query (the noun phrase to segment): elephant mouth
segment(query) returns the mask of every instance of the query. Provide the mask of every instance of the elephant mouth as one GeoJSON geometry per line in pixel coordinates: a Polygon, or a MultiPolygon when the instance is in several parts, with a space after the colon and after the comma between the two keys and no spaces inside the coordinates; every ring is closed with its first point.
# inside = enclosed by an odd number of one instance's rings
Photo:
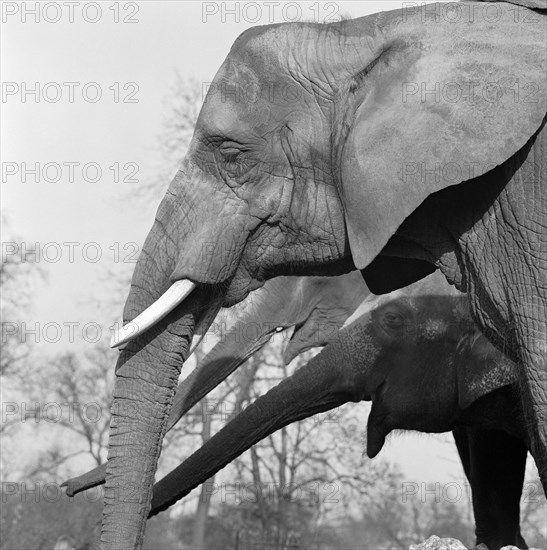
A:
{"type": "Polygon", "coordinates": [[[383,398],[385,392],[386,386],[386,382],[385,380],[379,383],[378,385],[371,387],[370,380],[367,380],[367,373],[363,373],[365,374],[361,374],[361,381],[356,382],[355,386],[360,388],[359,393],[359,401],[364,401],[368,402],[379,403],[383,398]]]}
{"type": "Polygon", "coordinates": [[[251,292],[264,286],[265,282],[254,278],[247,274],[241,274],[238,272],[232,279],[221,284],[219,287],[223,293],[223,300],[222,307],[226,308],[231,307],[245,300],[251,292]]]}
{"type": "Polygon", "coordinates": [[[124,349],[127,343],[134,340],[139,336],[162,321],[163,317],[176,315],[185,311],[187,303],[191,296],[195,299],[197,296],[198,309],[194,311],[196,315],[195,336],[191,346],[193,350],[207,331],[221,307],[230,307],[243,301],[252,291],[262,287],[265,283],[249,276],[245,277],[235,275],[230,279],[218,284],[210,284],[195,282],[191,279],[177,279],[173,280],[170,287],[154,302],[129,321],[125,322],[121,329],[114,333],[111,340],[111,347],[124,349]]]}

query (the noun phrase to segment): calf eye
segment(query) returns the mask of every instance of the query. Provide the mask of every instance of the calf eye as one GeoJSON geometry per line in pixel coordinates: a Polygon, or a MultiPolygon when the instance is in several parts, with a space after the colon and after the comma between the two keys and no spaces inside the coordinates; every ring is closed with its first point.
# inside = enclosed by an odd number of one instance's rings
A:
{"type": "Polygon", "coordinates": [[[404,320],[402,316],[393,312],[389,312],[384,315],[384,322],[387,327],[394,329],[398,329],[402,327],[404,323],[404,320]]]}

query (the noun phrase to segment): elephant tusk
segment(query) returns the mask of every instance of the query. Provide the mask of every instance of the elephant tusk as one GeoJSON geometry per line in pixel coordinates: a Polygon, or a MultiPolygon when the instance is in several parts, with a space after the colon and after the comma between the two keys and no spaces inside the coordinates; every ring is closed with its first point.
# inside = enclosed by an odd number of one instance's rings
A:
{"type": "Polygon", "coordinates": [[[156,301],[134,319],[115,332],[111,340],[111,348],[117,347],[130,341],[147,330],[168,314],[188,296],[195,287],[195,283],[188,280],[181,280],[173,283],[169,289],[156,301]]]}
{"type": "Polygon", "coordinates": [[[208,328],[216,316],[217,311],[215,309],[214,313],[206,315],[205,317],[200,320],[198,325],[195,330],[186,359],[187,360],[190,358],[196,349],[201,343],[207,333],[208,328]]]}
{"type": "Polygon", "coordinates": [[[192,356],[196,349],[200,344],[205,336],[205,334],[195,334],[192,338],[191,344],[189,350],[186,360],[187,360],[192,356]]]}
{"type": "Polygon", "coordinates": [[[224,301],[224,295],[220,295],[210,303],[207,311],[204,315],[200,317],[195,327],[194,332],[190,346],[190,350],[187,356],[186,360],[191,356],[206,336],[208,331],[221,308],[224,301]]]}

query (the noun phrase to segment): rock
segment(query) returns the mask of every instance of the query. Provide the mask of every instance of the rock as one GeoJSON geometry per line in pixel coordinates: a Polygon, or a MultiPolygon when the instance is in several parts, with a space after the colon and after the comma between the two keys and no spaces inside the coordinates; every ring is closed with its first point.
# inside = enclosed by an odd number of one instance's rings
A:
{"type": "MultiPolygon", "coordinates": [[[[411,545],[408,550],[468,550],[461,542],[456,539],[450,538],[440,538],[437,536],[433,535],[423,543],[411,545]]],[[[475,550],[488,550],[487,546],[483,543],[482,543],[475,547],[475,550]]],[[[520,550],[517,546],[505,546],[499,550],[520,550]]],[[[529,550],[540,550],[532,548],[529,550]]]]}
{"type": "Polygon", "coordinates": [[[424,542],[420,544],[410,546],[409,550],[468,550],[461,542],[456,539],[450,538],[444,538],[442,539],[437,536],[433,535],[428,539],[424,542]]]}

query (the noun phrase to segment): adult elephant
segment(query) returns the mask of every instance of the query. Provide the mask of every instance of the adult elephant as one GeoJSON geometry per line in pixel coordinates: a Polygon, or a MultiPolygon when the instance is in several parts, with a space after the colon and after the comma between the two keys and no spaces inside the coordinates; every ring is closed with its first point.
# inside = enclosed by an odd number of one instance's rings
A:
{"type": "MultiPolygon", "coordinates": [[[[360,273],[351,272],[339,277],[280,277],[267,281],[262,288],[253,291],[229,318],[218,328],[221,337],[219,341],[197,366],[191,374],[179,384],[170,413],[166,431],[170,431],[187,412],[250,357],[264,346],[275,332],[292,327],[295,329],[287,342],[284,353],[284,358],[287,364],[299,354],[313,347],[323,346],[338,338],[338,331],[358,306],[370,293],[360,273]]],[[[105,482],[106,463],[81,476],[69,480],[61,485],[67,487],[67,495],[71,496],[105,482]]]]}
{"type": "Polygon", "coordinates": [[[243,411],[200,449],[154,487],[151,515],[160,512],[201,484],[252,445],[283,426],[351,401],[373,400],[367,428],[367,454],[372,458],[379,453],[389,432],[399,429],[439,432],[453,430],[464,469],[471,485],[476,524],[477,544],[485,543],[489,550],[497,550],[508,545],[528,548],[520,532],[519,504],[523,486],[527,451],[527,434],[515,382],[518,378],[517,367],[485,339],[471,319],[466,297],[447,285],[442,276],[437,275],[386,296],[368,298],[342,329],[338,339],[329,344],[306,365],[243,411]]]}
{"type": "Polygon", "coordinates": [[[154,476],[177,380],[195,327],[209,316],[210,303],[235,304],[265,280],[280,275],[335,275],[359,268],[372,292],[386,292],[416,280],[439,268],[450,282],[469,294],[473,314],[487,336],[522,366],[522,394],[532,452],[547,488],[547,391],[546,374],[547,294],[545,281],[547,198],[545,162],[547,148],[544,14],[502,3],[488,5],[497,12],[495,24],[487,6],[464,2],[457,18],[423,16],[422,10],[397,10],[327,25],[287,24],[258,27],[245,31],[235,43],[208,91],[187,156],[158,209],[157,217],[137,263],[124,312],[126,327],[116,338],[116,344],[127,343],[118,360],[112,414],[101,539],[103,550],[141,547],[154,476]]]}

